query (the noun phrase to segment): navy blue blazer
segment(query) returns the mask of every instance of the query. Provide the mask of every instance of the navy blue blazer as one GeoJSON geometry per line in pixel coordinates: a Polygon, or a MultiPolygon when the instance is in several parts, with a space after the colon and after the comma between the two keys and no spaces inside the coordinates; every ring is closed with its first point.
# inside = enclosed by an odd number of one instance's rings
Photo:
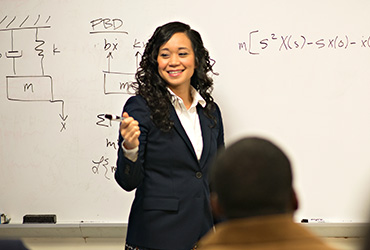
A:
{"type": "Polygon", "coordinates": [[[142,96],[134,96],[129,98],[123,110],[139,122],[141,133],[138,160],[133,162],[125,158],[121,146],[123,139],[120,134],[117,165],[115,176],[116,181],[124,190],[129,191],[136,189],[135,197],[130,212],[126,242],[131,245],[154,249],[183,250],[189,250],[208,231],[213,227],[213,220],[209,200],[208,168],[218,149],[224,146],[224,138],[223,125],[220,111],[217,105],[214,114],[217,122],[216,126],[212,127],[213,121],[205,115],[201,105],[197,106],[203,139],[203,150],[199,162],[193,147],[174,109],[171,105],[170,119],[174,121],[174,128],[169,132],[163,132],[156,127],[150,118],[150,110],[142,96]]]}

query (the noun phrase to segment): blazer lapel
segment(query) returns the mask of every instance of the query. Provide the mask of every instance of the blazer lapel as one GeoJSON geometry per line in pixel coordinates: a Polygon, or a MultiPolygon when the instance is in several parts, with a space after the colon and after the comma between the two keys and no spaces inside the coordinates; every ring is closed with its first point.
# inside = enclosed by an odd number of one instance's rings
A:
{"type": "MultiPolygon", "coordinates": [[[[210,119],[204,114],[204,110],[200,104],[197,105],[197,110],[199,118],[202,133],[203,141],[203,148],[201,156],[199,163],[200,163],[200,167],[203,167],[207,159],[208,154],[209,154],[211,139],[211,128],[210,130],[211,123],[210,119]]],[[[174,122],[174,127],[179,134],[182,138],[191,152],[192,152],[193,156],[197,159],[197,157],[192,144],[177,115],[175,110],[172,106],[171,108],[170,115],[170,120],[171,118],[174,122]]]]}
{"type": "Polygon", "coordinates": [[[200,104],[198,104],[197,107],[200,123],[202,133],[203,141],[203,148],[201,157],[200,162],[201,167],[203,167],[206,161],[207,157],[209,153],[211,142],[211,130],[210,125],[211,127],[211,122],[209,118],[204,114],[204,110],[200,104]]]}
{"type": "Polygon", "coordinates": [[[174,108],[171,104],[170,115],[170,119],[174,121],[174,127],[176,131],[177,131],[184,141],[189,149],[192,153],[195,158],[197,158],[192,144],[178,117],[174,108]]]}

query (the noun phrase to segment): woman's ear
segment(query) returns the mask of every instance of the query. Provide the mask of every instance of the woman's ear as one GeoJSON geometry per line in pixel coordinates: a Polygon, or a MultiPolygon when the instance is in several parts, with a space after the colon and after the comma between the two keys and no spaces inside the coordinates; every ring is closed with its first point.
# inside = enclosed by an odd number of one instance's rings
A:
{"type": "Polygon", "coordinates": [[[210,201],[212,209],[212,212],[215,219],[217,220],[225,217],[224,210],[220,204],[219,202],[218,195],[216,193],[212,192],[210,195],[210,201]]]}
{"type": "Polygon", "coordinates": [[[297,195],[294,189],[292,191],[292,209],[294,213],[297,209],[298,210],[299,207],[299,203],[297,195]]]}

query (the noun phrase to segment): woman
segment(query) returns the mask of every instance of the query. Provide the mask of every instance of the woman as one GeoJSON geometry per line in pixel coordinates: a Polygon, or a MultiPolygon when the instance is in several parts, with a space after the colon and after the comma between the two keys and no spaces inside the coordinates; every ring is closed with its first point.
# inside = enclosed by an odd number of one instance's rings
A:
{"type": "Polygon", "coordinates": [[[213,81],[207,74],[213,72],[208,52],[204,47],[199,33],[191,29],[188,25],[178,22],[172,22],[157,28],[145,47],[134,85],[137,94],[126,102],[122,116],[126,118],[121,122],[117,166],[115,178],[119,185],[127,191],[136,190],[135,197],[130,212],[126,242],[126,249],[147,249],[190,250],[207,231],[213,227],[213,220],[209,203],[209,184],[207,178],[209,164],[219,148],[224,146],[223,124],[220,111],[211,95],[213,81]]]}

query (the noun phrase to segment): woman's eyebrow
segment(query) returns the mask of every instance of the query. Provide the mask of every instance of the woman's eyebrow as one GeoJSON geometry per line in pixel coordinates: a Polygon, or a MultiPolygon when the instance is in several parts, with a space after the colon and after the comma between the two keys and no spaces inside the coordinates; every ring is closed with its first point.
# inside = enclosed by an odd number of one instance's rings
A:
{"type": "MultiPolygon", "coordinates": [[[[180,47],[176,50],[191,50],[187,47],[180,47]]],[[[159,50],[160,51],[170,51],[170,49],[166,47],[159,50]]]]}

